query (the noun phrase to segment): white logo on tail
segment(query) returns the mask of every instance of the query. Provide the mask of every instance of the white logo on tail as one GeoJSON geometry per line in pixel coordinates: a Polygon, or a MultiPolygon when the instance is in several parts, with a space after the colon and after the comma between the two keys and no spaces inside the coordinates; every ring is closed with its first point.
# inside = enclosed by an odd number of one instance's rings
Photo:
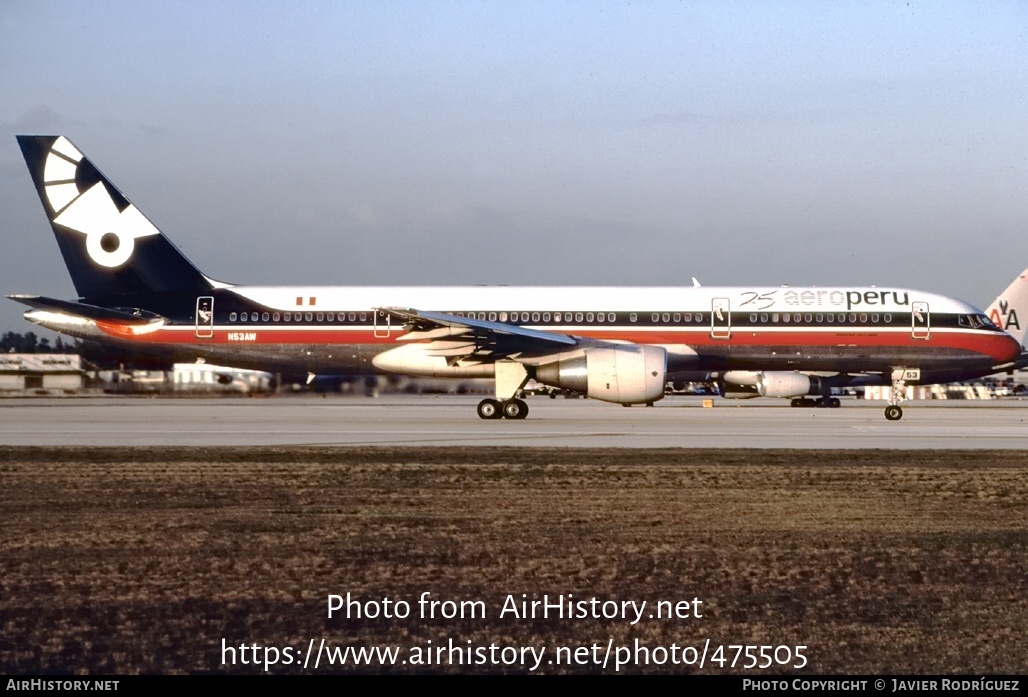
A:
{"type": "Polygon", "coordinates": [[[53,145],[45,163],[44,183],[48,201],[57,214],[54,222],[86,235],[86,249],[91,259],[99,265],[110,268],[121,266],[132,257],[135,239],[160,233],[131,203],[123,211],[119,211],[103,183],[99,181],[81,194],[75,181],[78,165],[84,157],[62,136],[53,145]]]}

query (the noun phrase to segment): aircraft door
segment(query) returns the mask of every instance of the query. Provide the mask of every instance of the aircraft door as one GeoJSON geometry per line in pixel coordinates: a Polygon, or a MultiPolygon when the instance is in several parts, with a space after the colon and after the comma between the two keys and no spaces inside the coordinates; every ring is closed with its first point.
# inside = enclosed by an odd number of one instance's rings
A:
{"type": "Polygon", "coordinates": [[[374,336],[380,338],[386,338],[390,336],[391,326],[391,315],[388,313],[381,310],[376,310],[374,314],[374,336]]]}
{"type": "Polygon", "coordinates": [[[202,296],[197,298],[195,320],[195,336],[198,338],[213,338],[214,315],[213,310],[213,297],[209,296],[202,296]]]}
{"type": "Polygon", "coordinates": [[[911,314],[912,338],[922,340],[928,340],[930,337],[930,316],[928,303],[919,301],[916,301],[911,303],[911,314]]]}
{"type": "Polygon", "coordinates": [[[728,298],[715,298],[712,300],[711,313],[711,338],[716,339],[730,339],[731,333],[730,302],[728,298]]]}

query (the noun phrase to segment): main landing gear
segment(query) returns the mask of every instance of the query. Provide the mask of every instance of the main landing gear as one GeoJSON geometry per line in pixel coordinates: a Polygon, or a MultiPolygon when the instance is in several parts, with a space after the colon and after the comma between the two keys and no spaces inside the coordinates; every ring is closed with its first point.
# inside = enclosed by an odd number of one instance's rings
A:
{"type": "Polygon", "coordinates": [[[502,360],[495,363],[495,381],[496,399],[484,399],[478,404],[477,409],[478,416],[482,419],[493,420],[505,418],[509,420],[521,420],[527,417],[529,410],[527,403],[516,397],[530,378],[524,365],[510,360],[502,360]]]}
{"type": "Polygon", "coordinates": [[[490,420],[504,418],[518,420],[526,418],[528,414],[529,410],[527,403],[520,399],[514,399],[503,401],[492,399],[484,399],[478,404],[477,411],[480,418],[490,420]]]}
{"type": "Polygon", "coordinates": [[[791,407],[806,408],[812,407],[823,408],[839,408],[842,402],[836,397],[824,397],[814,400],[810,400],[801,397],[792,399],[790,403],[791,407]]]}

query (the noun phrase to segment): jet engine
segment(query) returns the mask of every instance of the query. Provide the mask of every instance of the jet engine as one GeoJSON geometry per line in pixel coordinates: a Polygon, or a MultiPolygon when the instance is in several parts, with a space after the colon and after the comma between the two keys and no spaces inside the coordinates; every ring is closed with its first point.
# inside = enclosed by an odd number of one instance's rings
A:
{"type": "Polygon", "coordinates": [[[822,394],[822,378],[807,375],[797,372],[777,371],[775,372],[762,372],[758,377],[756,385],[759,395],[767,397],[780,397],[784,398],[818,394],[822,394]]]}
{"type": "Polygon", "coordinates": [[[666,350],[656,346],[620,345],[612,347],[587,348],[581,355],[538,366],[535,372],[535,379],[544,384],[585,393],[587,397],[609,402],[624,404],[634,404],[654,402],[663,398],[666,378],[666,350]]]}
{"type": "Polygon", "coordinates": [[[761,373],[757,371],[745,371],[735,370],[724,373],[718,382],[719,393],[723,398],[732,399],[749,399],[761,396],[758,390],[757,385],[761,373]]]}
{"type": "Polygon", "coordinates": [[[793,371],[728,371],[721,377],[721,393],[724,398],[745,399],[759,396],[788,398],[809,395],[822,394],[822,378],[793,371]]]}
{"type": "Polygon", "coordinates": [[[728,399],[749,399],[761,396],[754,385],[738,385],[727,382],[727,380],[722,380],[719,384],[719,392],[722,397],[728,399]]]}

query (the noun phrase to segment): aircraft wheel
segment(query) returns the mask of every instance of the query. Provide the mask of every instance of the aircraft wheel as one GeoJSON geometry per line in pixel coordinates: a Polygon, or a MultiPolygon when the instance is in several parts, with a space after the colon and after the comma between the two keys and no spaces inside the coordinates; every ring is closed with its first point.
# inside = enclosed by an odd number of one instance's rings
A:
{"type": "Polygon", "coordinates": [[[502,404],[502,414],[505,418],[518,420],[526,418],[529,410],[527,403],[519,399],[513,399],[502,404]]]}
{"type": "Polygon", "coordinates": [[[891,405],[885,408],[885,416],[887,420],[894,421],[900,420],[902,417],[902,410],[900,406],[891,405]]]}
{"type": "Polygon", "coordinates": [[[525,419],[529,412],[529,408],[526,402],[522,400],[516,400],[521,408],[520,415],[517,417],[520,419],[525,419]]]}
{"type": "Polygon", "coordinates": [[[814,405],[819,408],[827,408],[829,405],[828,400],[820,398],[815,401],[814,405]]]}
{"type": "Polygon", "coordinates": [[[829,408],[837,408],[841,407],[841,400],[836,397],[832,397],[827,400],[829,408]]]}
{"type": "Polygon", "coordinates": [[[549,394],[549,398],[551,399],[555,399],[557,398],[557,394],[555,391],[551,391],[549,394]]]}
{"type": "Polygon", "coordinates": [[[803,399],[799,398],[795,398],[790,401],[790,406],[796,408],[805,406],[803,399]]]}
{"type": "Polygon", "coordinates": [[[502,418],[503,414],[500,403],[498,401],[491,399],[484,399],[477,405],[477,411],[480,418],[489,420],[502,418]]]}

